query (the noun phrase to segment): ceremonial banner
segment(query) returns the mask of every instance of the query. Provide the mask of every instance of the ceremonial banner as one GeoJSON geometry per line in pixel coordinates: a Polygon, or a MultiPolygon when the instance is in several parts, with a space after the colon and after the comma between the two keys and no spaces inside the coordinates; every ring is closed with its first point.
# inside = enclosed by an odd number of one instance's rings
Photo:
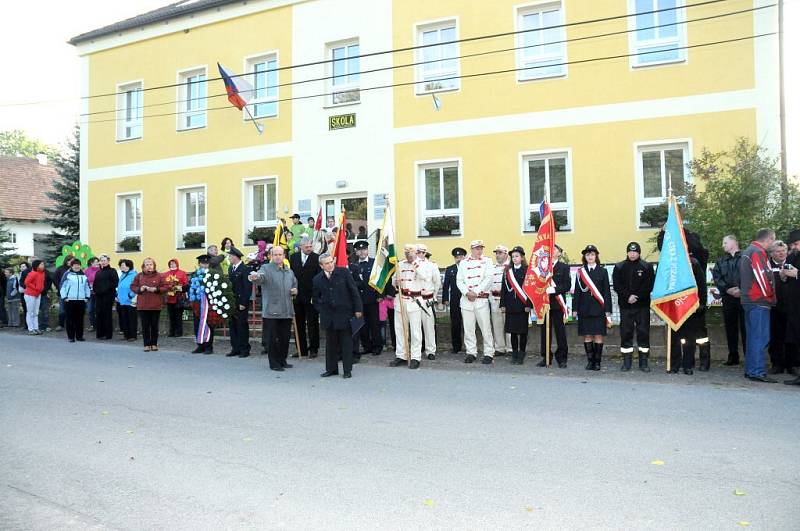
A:
{"type": "Polygon", "coordinates": [[[369,285],[376,289],[379,293],[383,293],[386,286],[395,272],[397,263],[397,258],[391,217],[388,204],[384,210],[383,224],[379,234],[379,247],[376,253],[375,259],[369,281],[369,285]]]}
{"type": "Polygon", "coordinates": [[[346,215],[344,210],[341,215],[341,221],[338,228],[335,246],[333,254],[335,265],[337,267],[348,267],[347,243],[346,226],[346,215]]]}
{"type": "Polygon", "coordinates": [[[668,207],[668,219],[664,231],[664,237],[651,298],[651,307],[668,325],[672,330],[676,330],[699,308],[699,296],[691,265],[680,213],[674,197],[670,195],[668,207]]]}
{"type": "Polygon", "coordinates": [[[530,260],[523,287],[534,308],[538,320],[542,320],[549,309],[549,295],[547,291],[552,282],[553,266],[552,258],[555,244],[555,225],[550,207],[546,200],[541,203],[539,211],[540,215],[540,223],[537,234],[537,238],[530,256],[530,260]]]}

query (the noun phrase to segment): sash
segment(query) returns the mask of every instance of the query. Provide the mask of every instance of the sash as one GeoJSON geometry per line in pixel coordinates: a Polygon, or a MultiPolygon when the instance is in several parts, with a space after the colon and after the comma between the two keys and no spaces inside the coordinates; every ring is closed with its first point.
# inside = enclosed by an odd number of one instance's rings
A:
{"type": "Polygon", "coordinates": [[[506,279],[514,293],[521,303],[526,304],[528,301],[528,297],[527,295],[519,284],[514,275],[511,268],[506,269],[506,279]]]}
{"type": "MultiPolygon", "coordinates": [[[[581,267],[578,272],[580,279],[590,292],[592,296],[600,305],[604,310],[604,298],[588,274],[585,267],[581,267]]],[[[608,325],[612,324],[610,318],[606,315],[606,321],[608,325]]],[[[600,267],[598,264],[596,267],[600,267]]]]}
{"type": "Polygon", "coordinates": [[[568,311],[565,300],[562,294],[557,294],[556,299],[562,311],[563,315],[563,321],[566,323],[568,320],[568,311]]]}
{"type": "Polygon", "coordinates": [[[197,344],[203,344],[210,341],[211,334],[211,330],[208,324],[208,306],[207,297],[204,290],[201,295],[199,303],[200,303],[199,320],[198,329],[196,339],[197,344]]]}

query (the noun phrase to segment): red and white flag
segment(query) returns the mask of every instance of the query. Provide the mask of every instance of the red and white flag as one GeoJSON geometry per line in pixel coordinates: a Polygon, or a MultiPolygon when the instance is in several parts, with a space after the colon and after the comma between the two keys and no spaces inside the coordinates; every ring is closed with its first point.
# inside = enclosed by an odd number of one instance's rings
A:
{"type": "Polygon", "coordinates": [[[530,256],[530,260],[523,287],[534,308],[538,321],[543,320],[546,313],[549,309],[549,295],[546,290],[552,285],[553,267],[553,257],[555,242],[555,225],[550,207],[545,199],[540,206],[540,224],[537,234],[537,238],[530,256]]]}

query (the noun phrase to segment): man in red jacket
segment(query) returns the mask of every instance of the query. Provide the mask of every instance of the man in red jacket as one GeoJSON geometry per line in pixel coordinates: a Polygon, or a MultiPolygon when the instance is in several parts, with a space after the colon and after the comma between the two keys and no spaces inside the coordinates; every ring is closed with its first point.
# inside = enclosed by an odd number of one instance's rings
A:
{"type": "Polygon", "coordinates": [[[774,284],[774,276],[770,269],[767,251],[775,241],[775,232],[769,229],[759,229],[755,239],[744,252],[739,263],[741,297],[741,301],[745,314],[746,336],[745,375],[750,380],[776,384],[776,380],[766,376],[765,352],[770,340],[770,310],[776,303],[774,284]]]}

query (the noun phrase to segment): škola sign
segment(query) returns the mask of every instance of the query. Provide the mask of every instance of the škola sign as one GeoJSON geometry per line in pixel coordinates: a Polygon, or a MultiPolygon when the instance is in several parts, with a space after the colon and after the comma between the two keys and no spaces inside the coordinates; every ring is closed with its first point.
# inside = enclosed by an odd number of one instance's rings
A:
{"type": "Polygon", "coordinates": [[[334,130],[348,128],[352,128],[356,126],[356,117],[355,113],[350,113],[352,114],[338,115],[329,117],[329,130],[334,130]]]}

